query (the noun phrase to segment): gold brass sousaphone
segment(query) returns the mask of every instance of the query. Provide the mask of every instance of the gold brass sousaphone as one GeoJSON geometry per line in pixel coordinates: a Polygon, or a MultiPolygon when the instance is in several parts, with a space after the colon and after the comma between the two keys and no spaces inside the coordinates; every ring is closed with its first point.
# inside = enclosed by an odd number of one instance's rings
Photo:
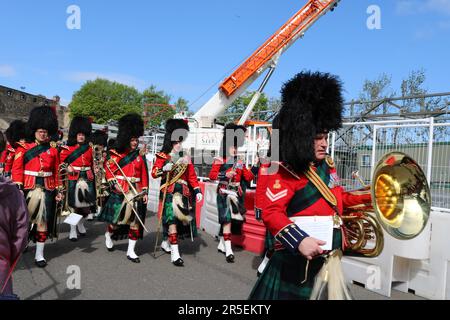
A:
{"type": "Polygon", "coordinates": [[[431,206],[431,196],[426,177],[418,164],[409,156],[400,152],[391,152],[382,157],[375,169],[371,186],[372,206],[356,206],[344,211],[343,222],[348,246],[345,251],[346,255],[369,257],[376,257],[382,252],[384,244],[383,232],[380,226],[390,235],[401,240],[411,239],[420,234],[425,227],[429,218],[431,206]]]}

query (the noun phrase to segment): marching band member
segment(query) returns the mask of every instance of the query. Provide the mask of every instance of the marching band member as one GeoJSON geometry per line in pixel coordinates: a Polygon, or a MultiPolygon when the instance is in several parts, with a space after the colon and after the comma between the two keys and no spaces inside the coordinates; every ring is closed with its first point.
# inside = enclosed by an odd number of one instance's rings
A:
{"type": "MultiPolygon", "coordinates": [[[[15,154],[15,150],[17,147],[17,142],[24,142],[26,133],[25,131],[26,127],[26,123],[20,120],[13,121],[5,132],[6,137],[8,142],[4,153],[4,169],[3,174],[6,178],[11,176],[12,165],[14,160],[15,154]]],[[[0,159],[0,163],[2,162],[0,159]]]]}
{"type": "Polygon", "coordinates": [[[59,191],[61,187],[58,177],[59,161],[59,156],[55,141],[50,142],[49,137],[54,135],[58,129],[58,123],[55,113],[48,107],[35,107],[31,112],[27,125],[30,135],[24,143],[18,141],[12,171],[12,180],[17,184],[20,189],[24,191],[30,216],[31,229],[30,236],[36,243],[36,248],[35,261],[37,266],[42,268],[47,265],[44,255],[44,248],[47,237],[53,238],[57,232],[56,228],[55,201],[62,201],[62,195],[59,191]]]}
{"type": "MultiPolygon", "coordinates": [[[[263,178],[268,174],[268,170],[270,167],[270,159],[272,151],[272,144],[270,141],[269,145],[269,149],[266,156],[260,157],[258,172],[255,176],[256,176],[256,186],[254,202],[255,217],[258,221],[262,221],[262,210],[264,199],[265,201],[266,183],[267,179],[263,178]]],[[[266,231],[265,241],[264,248],[264,254],[263,259],[257,270],[257,274],[258,278],[261,275],[274,252],[274,245],[275,241],[273,237],[267,229],[266,231]]],[[[276,115],[273,120],[272,125],[272,134],[274,134],[274,130],[279,130],[278,115],[276,115]]]]}
{"type": "Polygon", "coordinates": [[[217,201],[219,222],[220,226],[218,251],[225,254],[227,263],[233,263],[235,259],[231,244],[231,238],[232,230],[239,234],[240,230],[235,231],[231,224],[236,223],[239,229],[244,221],[243,215],[246,211],[244,205],[244,193],[241,186],[241,182],[245,181],[249,182],[254,179],[253,173],[247,169],[243,161],[237,159],[237,154],[238,148],[242,146],[245,140],[245,127],[234,124],[227,124],[224,128],[224,132],[220,152],[221,156],[215,159],[208,177],[212,180],[219,180],[217,191],[217,201]]]}
{"type": "Polygon", "coordinates": [[[344,207],[371,202],[370,193],[346,193],[340,185],[335,166],[331,158],[327,154],[328,140],[328,132],[340,128],[342,121],[342,111],[343,101],[341,93],[341,84],[337,78],[328,74],[303,72],[297,75],[285,84],[282,91],[282,106],[279,112],[279,162],[272,161],[267,175],[260,175],[259,180],[265,188],[265,199],[261,202],[262,218],[266,226],[275,239],[275,251],[262,274],[258,279],[250,295],[250,299],[317,299],[320,295],[315,279],[321,268],[332,262],[335,267],[329,277],[329,281],[338,284],[328,297],[350,298],[340,270],[340,250],[345,243],[342,233],[340,216],[344,207]],[[302,228],[303,218],[309,216],[330,217],[329,233],[332,237],[331,250],[326,251],[321,247],[327,244],[323,239],[317,239],[307,234],[302,228]]]}
{"type": "Polygon", "coordinates": [[[100,130],[96,130],[91,137],[91,143],[93,144],[94,152],[93,154],[94,158],[94,166],[96,193],[96,202],[91,208],[91,212],[87,218],[88,221],[92,221],[95,215],[99,214],[108,193],[105,189],[106,182],[105,173],[103,165],[106,157],[106,150],[108,139],[108,135],[106,131],[100,130]]]}
{"type": "Polygon", "coordinates": [[[144,124],[142,118],[137,114],[132,113],[124,116],[119,120],[119,129],[115,146],[107,151],[107,158],[104,163],[105,174],[107,180],[111,185],[111,193],[105,204],[102,208],[98,219],[108,223],[107,231],[105,234],[105,242],[106,246],[109,251],[113,251],[113,239],[129,237],[129,241],[127,253],[127,258],[134,263],[140,263],[140,259],[135,252],[135,247],[138,239],[142,239],[143,235],[143,224],[145,221],[148,197],[148,187],[149,183],[147,163],[144,154],[138,149],[139,139],[143,134],[144,130],[144,124]]]}
{"type": "Polygon", "coordinates": [[[166,194],[164,203],[160,203],[162,210],[161,216],[163,228],[163,241],[160,247],[165,251],[171,253],[171,262],[176,266],[183,266],[184,262],[180,255],[178,245],[178,235],[192,232],[192,236],[196,235],[195,213],[191,214],[193,210],[192,195],[191,188],[197,202],[201,201],[203,197],[198,183],[197,176],[190,158],[182,152],[182,142],[186,139],[189,129],[188,125],[183,119],[168,119],[165,126],[166,132],[164,138],[164,143],[161,152],[157,153],[152,170],[152,177],[155,179],[162,177],[160,192],[160,199],[165,192],[166,194]]]}
{"type": "Polygon", "coordinates": [[[67,144],[61,146],[60,158],[60,162],[67,165],[68,179],[68,187],[67,194],[69,207],[73,208],[75,213],[84,216],[77,225],[70,225],[70,229],[69,240],[76,241],[78,237],[77,230],[81,236],[86,236],[86,230],[84,224],[84,220],[90,212],[90,208],[95,202],[95,191],[93,167],[93,149],[88,142],[92,130],[92,126],[88,118],[77,116],[71,122],[67,144]]]}

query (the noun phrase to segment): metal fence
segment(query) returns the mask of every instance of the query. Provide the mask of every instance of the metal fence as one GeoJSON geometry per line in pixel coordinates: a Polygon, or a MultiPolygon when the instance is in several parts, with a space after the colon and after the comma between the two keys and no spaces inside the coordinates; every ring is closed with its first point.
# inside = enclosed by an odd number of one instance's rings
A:
{"type": "Polygon", "coordinates": [[[430,186],[432,197],[432,206],[442,211],[450,211],[450,123],[435,123],[433,117],[424,119],[397,120],[366,122],[345,123],[342,129],[331,134],[330,151],[336,162],[338,171],[344,186],[348,190],[361,188],[361,183],[353,177],[353,172],[357,170],[368,185],[378,160],[385,154],[392,151],[398,151],[406,153],[418,163],[426,175],[430,186]]]}

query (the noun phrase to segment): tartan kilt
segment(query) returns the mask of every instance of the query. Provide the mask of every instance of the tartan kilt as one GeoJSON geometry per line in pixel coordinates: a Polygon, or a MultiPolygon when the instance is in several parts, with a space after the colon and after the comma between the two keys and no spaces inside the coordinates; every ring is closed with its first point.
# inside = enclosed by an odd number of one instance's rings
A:
{"type": "Polygon", "coordinates": [[[275,243],[275,239],[272,235],[268,230],[266,230],[265,243],[265,252],[272,251],[274,250],[275,243]]]}
{"type": "MultiPolygon", "coordinates": [[[[242,233],[243,222],[231,219],[231,212],[227,204],[226,197],[228,196],[217,193],[218,220],[220,227],[219,232],[219,236],[223,236],[223,225],[231,222],[231,233],[235,235],[241,235],[242,233]]],[[[238,197],[239,203],[243,204],[243,197],[238,197]]]]}
{"type": "MultiPolygon", "coordinates": [[[[56,201],[55,199],[57,191],[55,190],[52,191],[44,189],[45,199],[45,212],[44,219],[46,223],[47,227],[47,232],[48,237],[52,239],[57,237],[58,233],[57,227],[56,206],[56,201]]],[[[36,243],[36,235],[37,228],[36,224],[32,229],[30,224],[29,239],[36,243]]],[[[35,184],[44,185],[44,181],[38,181],[43,178],[37,178],[35,184]]],[[[33,190],[25,190],[24,193],[25,199],[28,193],[33,190]]]]}
{"type": "MultiPolygon", "coordinates": [[[[190,224],[186,226],[182,222],[178,220],[174,213],[172,204],[173,198],[173,194],[167,192],[162,214],[163,236],[163,240],[167,240],[168,236],[168,232],[169,226],[175,224],[177,229],[177,233],[180,239],[189,238],[191,237],[191,229],[192,231],[192,236],[195,237],[199,234],[198,233],[196,222],[196,206],[196,202],[183,195],[183,204],[187,207],[190,203],[192,207],[190,214],[193,218],[190,224]]],[[[175,183],[175,187],[173,193],[178,193],[183,194],[182,185],[178,183],[175,183]]],[[[162,194],[161,196],[160,196],[162,201],[162,194]]]]}
{"type": "MultiPolygon", "coordinates": [[[[128,237],[128,233],[131,225],[117,225],[119,217],[121,212],[120,210],[124,197],[123,195],[115,193],[111,193],[102,209],[98,217],[98,221],[106,222],[110,224],[118,227],[114,232],[112,238],[115,240],[124,239],[128,237]]],[[[143,223],[145,223],[146,211],[147,208],[141,199],[137,203],[137,211],[143,223]]],[[[139,239],[143,239],[143,229],[136,217],[136,222],[138,223],[140,232],[138,233],[140,234],[139,239]]],[[[125,205],[124,207],[121,211],[125,210],[125,205]]],[[[134,216],[134,213],[131,214],[134,216]]]]}
{"type": "MultiPolygon", "coordinates": [[[[75,206],[75,196],[76,185],[78,180],[69,180],[68,183],[68,205],[73,208],[77,208],[75,206]]],[[[80,171],[79,177],[84,179],[88,185],[88,187],[89,193],[95,196],[96,194],[95,186],[94,181],[92,181],[88,180],[86,172],[82,171],[81,173],[80,171]]]]}
{"type": "MultiPolygon", "coordinates": [[[[307,300],[310,298],[316,277],[325,262],[325,258],[319,257],[311,260],[309,264],[306,282],[302,284],[305,279],[305,274],[307,259],[299,254],[293,254],[287,250],[280,250],[274,252],[261,276],[258,279],[249,296],[249,300],[307,300]]],[[[333,235],[333,249],[341,248],[341,233],[339,229],[335,229],[333,235]]]]}

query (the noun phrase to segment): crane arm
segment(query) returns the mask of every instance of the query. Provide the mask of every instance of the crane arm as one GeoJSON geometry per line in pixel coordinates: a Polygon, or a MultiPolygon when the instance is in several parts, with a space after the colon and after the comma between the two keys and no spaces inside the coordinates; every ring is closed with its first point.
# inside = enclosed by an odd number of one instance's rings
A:
{"type": "Polygon", "coordinates": [[[201,108],[197,112],[193,117],[202,123],[202,120],[209,119],[209,122],[218,116],[252,83],[269,67],[274,64],[280,55],[301,36],[322,16],[335,7],[340,0],[309,0],[305,6],[301,9],[280,28],[261,46],[228,77],[222,82],[217,93],[201,108]]]}

